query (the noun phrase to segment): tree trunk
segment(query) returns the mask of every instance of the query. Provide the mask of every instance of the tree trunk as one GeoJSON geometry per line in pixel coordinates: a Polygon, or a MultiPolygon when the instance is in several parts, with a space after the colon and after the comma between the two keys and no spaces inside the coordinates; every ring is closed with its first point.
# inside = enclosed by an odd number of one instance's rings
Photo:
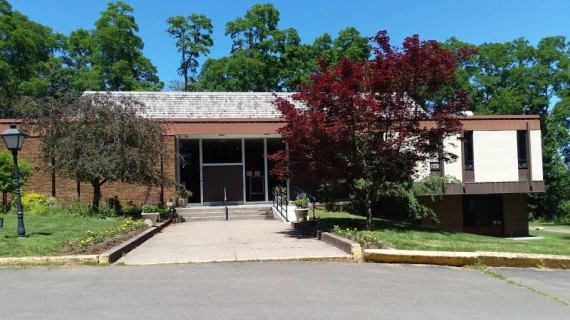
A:
{"type": "Polygon", "coordinates": [[[52,197],[56,198],[56,173],[54,168],[55,166],[55,157],[52,157],[51,160],[52,171],[51,174],[51,193],[52,197]]]}
{"type": "Polygon", "coordinates": [[[2,192],[2,202],[4,211],[7,212],[8,210],[8,202],[7,197],[8,193],[6,192],[2,192]]]}
{"type": "Polygon", "coordinates": [[[99,210],[99,206],[100,200],[102,196],[101,191],[101,184],[99,181],[99,179],[96,179],[91,182],[94,192],[93,199],[92,208],[94,212],[98,212],[99,210]]]}

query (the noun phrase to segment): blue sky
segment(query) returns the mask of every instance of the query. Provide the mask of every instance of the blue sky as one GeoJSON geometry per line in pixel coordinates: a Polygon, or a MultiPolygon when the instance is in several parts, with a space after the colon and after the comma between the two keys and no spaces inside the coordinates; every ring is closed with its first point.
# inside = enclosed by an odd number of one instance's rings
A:
{"type": "MultiPolygon", "coordinates": [[[[341,29],[352,26],[359,30],[362,35],[371,36],[381,30],[387,30],[394,45],[401,44],[405,37],[418,33],[421,39],[443,41],[453,36],[462,41],[477,44],[488,42],[506,42],[521,37],[527,38],[534,46],[542,37],[558,35],[566,36],[570,41],[570,1],[563,0],[365,0],[282,0],[270,2],[280,11],[279,29],[294,27],[299,33],[303,43],[311,43],[318,36],[328,31],[334,38],[341,29]]],[[[134,8],[134,16],[139,26],[139,35],[145,43],[144,53],[158,69],[160,79],[166,83],[179,77],[176,72],[180,60],[173,40],[166,32],[166,19],[171,16],[198,13],[207,15],[212,20],[214,27],[214,46],[209,57],[218,58],[229,54],[232,42],[224,34],[226,22],[242,17],[253,4],[269,1],[232,0],[123,0],[134,8]]],[[[110,0],[8,0],[15,9],[32,19],[66,35],[79,28],[91,29],[110,0]]]]}

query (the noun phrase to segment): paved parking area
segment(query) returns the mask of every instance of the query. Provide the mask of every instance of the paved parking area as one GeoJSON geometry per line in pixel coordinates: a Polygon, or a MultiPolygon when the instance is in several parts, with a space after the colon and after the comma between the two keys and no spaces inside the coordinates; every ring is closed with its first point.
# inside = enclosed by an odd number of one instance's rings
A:
{"type": "Polygon", "coordinates": [[[533,288],[548,294],[553,295],[562,300],[570,304],[570,270],[541,269],[527,268],[513,268],[501,267],[499,268],[489,268],[494,271],[517,283],[529,286],[533,288]]]}
{"type": "Polygon", "coordinates": [[[312,258],[350,258],[351,256],[343,251],[318,240],[302,236],[290,228],[291,225],[274,220],[237,220],[233,221],[206,221],[171,224],[159,233],[117,261],[129,265],[139,265],[231,261],[266,260],[278,260],[312,258]]]}

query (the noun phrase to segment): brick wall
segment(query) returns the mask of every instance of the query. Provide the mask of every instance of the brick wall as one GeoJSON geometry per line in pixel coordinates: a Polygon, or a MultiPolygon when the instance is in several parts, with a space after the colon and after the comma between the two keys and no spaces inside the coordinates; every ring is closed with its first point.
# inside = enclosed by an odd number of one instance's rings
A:
{"type": "MultiPolygon", "coordinates": [[[[440,222],[434,227],[441,229],[455,231],[463,231],[463,212],[462,195],[448,195],[442,197],[442,200],[437,196],[433,202],[430,197],[420,197],[421,203],[434,210],[440,222]]],[[[430,219],[430,217],[421,218],[421,224],[425,226],[433,226],[433,223],[430,219]]]]}
{"type": "MultiPolygon", "coordinates": [[[[32,164],[34,168],[34,172],[28,182],[23,188],[25,191],[42,193],[48,196],[52,196],[52,177],[41,170],[44,166],[37,158],[40,147],[40,142],[38,138],[27,138],[22,149],[18,155],[19,159],[25,159],[32,164]]],[[[141,204],[148,188],[143,185],[135,185],[120,183],[105,183],[102,187],[103,200],[117,196],[123,205],[127,200],[132,200],[137,206],[141,204]]],[[[77,193],[77,183],[74,181],[60,178],[56,176],[56,198],[62,203],[70,202],[77,193]]],[[[176,178],[175,140],[175,136],[169,136],[165,138],[166,147],[170,157],[163,165],[163,169],[166,176],[172,179],[176,178]]],[[[80,186],[81,198],[86,201],[92,201],[93,189],[91,185],[83,182],[80,186]]],[[[164,194],[165,201],[174,196],[175,187],[164,187],[164,194]]],[[[152,188],[150,191],[151,198],[158,202],[160,198],[160,188],[152,188]]],[[[5,144],[2,142],[0,150],[6,150],[5,144]]],[[[157,162],[157,167],[161,164],[157,162]]]]}
{"type": "Polygon", "coordinates": [[[529,236],[528,215],[527,194],[503,194],[503,203],[504,235],[508,237],[512,236],[516,237],[529,236]]]}

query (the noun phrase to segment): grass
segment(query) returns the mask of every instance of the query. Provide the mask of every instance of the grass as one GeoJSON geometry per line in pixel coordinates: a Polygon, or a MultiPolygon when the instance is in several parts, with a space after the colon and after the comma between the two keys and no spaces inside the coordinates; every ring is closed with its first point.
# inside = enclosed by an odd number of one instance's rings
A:
{"type": "Polygon", "coordinates": [[[0,218],[4,218],[4,225],[0,230],[0,257],[44,256],[51,255],[57,255],[61,247],[77,237],[82,237],[86,236],[88,230],[95,232],[100,232],[115,227],[119,226],[126,220],[122,219],[107,220],[85,217],[68,217],[64,216],[44,217],[36,216],[32,215],[24,216],[24,223],[27,236],[23,239],[19,239],[17,235],[17,219],[15,214],[0,214],[0,218]]]}
{"type": "Polygon", "coordinates": [[[570,223],[562,223],[544,222],[529,222],[529,226],[532,227],[543,227],[547,229],[559,229],[566,230],[570,231],[570,223]]]}
{"type": "Polygon", "coordinates": [[[366,226],[366,218],[342,212],[330,212],[318,211],[317,215],[321,218],[319,222],[319,229],[326,231],[335,231],[341,235],[351,238],[366,246],[367,242],[377,240],[383,244],[388,244],[392,248],[404,250],[448,251],[463,252],[472,252],[479,251],[502,252],[547,254],[562,255],[570,255],[570,234],[539,231],[530,231],[530,236],[543,236],[542,240],[514,240],[449,231],[407,223],[380,219],[375,219],[373,229],[367,230],[366,226]]]}

